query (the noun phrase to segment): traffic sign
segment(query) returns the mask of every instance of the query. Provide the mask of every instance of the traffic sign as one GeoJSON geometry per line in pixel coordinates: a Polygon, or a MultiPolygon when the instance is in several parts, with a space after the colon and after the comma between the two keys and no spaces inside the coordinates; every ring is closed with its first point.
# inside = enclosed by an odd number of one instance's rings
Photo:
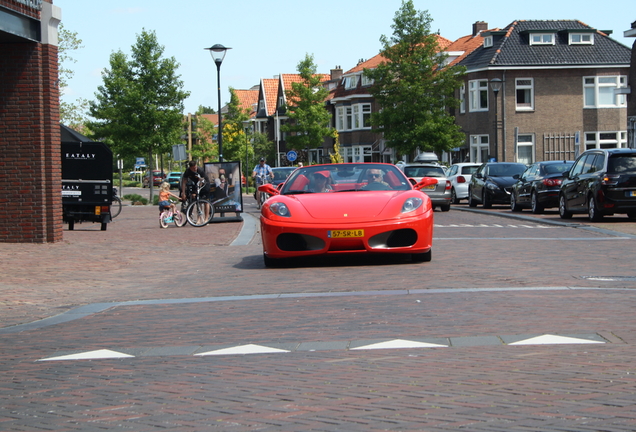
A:
{"type": "Polygon", "coordinates": [[[294,162],[297,158],[297,154],[295,151],[291,150],[292,151],[288,151],[286,157],[287,155],[287,159],[291,162],[294,162]]]}

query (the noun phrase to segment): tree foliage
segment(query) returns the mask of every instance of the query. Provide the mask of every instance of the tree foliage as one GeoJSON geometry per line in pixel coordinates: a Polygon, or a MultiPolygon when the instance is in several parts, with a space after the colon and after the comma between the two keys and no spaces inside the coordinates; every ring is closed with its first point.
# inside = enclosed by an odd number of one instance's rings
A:
{"type": "Polygon", "coordinates": [[[132,54],[130,60],[121,50],[110,55],[110,67],[102,73],[103,84],[99,86],[95,101],[90,101],[90,114],[97,120],[89,123],[93,137],[111,142],[115,152],[123,156],[146,156],[150,165],[153,153],[161,154],[169,152],[173,144],[178,144],[183,130],[183,102],[190,93],[182,90],[183,84],[176,72],[179,65],[174,58],[162,58],[164,47],[159,45],[155,33],[143,30],[137,37],[136,44],[131,47],[132,54]]]}
{"type": "Polygon", "coordinates": [[[253,155],[253,151],[249,143],[250,138],[245,130],[245,123],[250,120],[249,110],[241,107],[239,98],[233,88],[230,88],[231,95],[226,114],[222,117],[223,146],[224,160],[233,161],[239,160],[246,161],[246,155],[250,160],[253,155]]]}
{"type": "MultiPolygon", "coordinates": [[[[58,64],[58,84],[61,97],[69,85],[69,81],[73,78],[74,72],[70,65],[78,62],[72,55],[72,51],[83,48],[82,40],[78,38],[77,33],[66,29],[61,23],[58,30],[58,64]]],[[[88,101],[82,98],[78,98],[74,103],[62,101],[60,97],[60,121],[71,128],[80,132],[85,132],[86,114],[88,107],[88,101]]]]}
{"type": "Polygon", "coordinates": [[[370,91],[379,105],[380,111],[372,113],[371,121],[375,131],[383,133],[388,146],[394,148],[401,154],[411,154],[418,148],[422,151],[447,151],[462,144],[465,138],[449,112],[449,108],[456,107],[458,103],[453,94],[461,85],[463,69],[455,67],[440,67],[445,59],[438,42],[437,36],[430,32],[431,17],[425,12],[416,11],[411,0],[403,0],[401,9],[396,12],[393,25],[393,35],[390,39],[383,35],[380,40],[382,45],[381,54],[386,60],[374,69],[365,69],[364,73],[375,82],[370,91]]]}
{"type": "Polygon", "coordinates": [[[333,130],[330,126],[331,115],[325,108],[324,104],[329,91],[321,85],[321,76],[316,74],[316,66],[312,55],[306,54],[305,59],[298,63],[297,70],[303,82],[293,82],[290,89],[287,89],[285,94],[287,101],[286,111],[290,121],[281,127],[282,131],[290,133],[286,139],[288,148],[304,149],[322,147],[325,137],[333,137],[333,130]]]}

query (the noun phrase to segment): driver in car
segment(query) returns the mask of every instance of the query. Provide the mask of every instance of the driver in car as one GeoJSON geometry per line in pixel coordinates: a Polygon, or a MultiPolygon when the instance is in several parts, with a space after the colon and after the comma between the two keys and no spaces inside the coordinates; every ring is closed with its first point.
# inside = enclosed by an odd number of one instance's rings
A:
{"type": "Polygon", "coordinates": [[[376,187],[380,187],[383,189],[389,187],[388,183],[384,182],[383,177],[383,172],[379,169],[370,169],[367,174],[368,183],[367,187],[371,188],[376,187]]]}

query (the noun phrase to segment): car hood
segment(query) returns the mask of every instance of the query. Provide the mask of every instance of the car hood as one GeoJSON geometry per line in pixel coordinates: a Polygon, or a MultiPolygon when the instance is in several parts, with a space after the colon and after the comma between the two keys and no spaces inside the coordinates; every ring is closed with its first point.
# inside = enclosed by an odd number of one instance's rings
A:
{"type": "Polygon", "coordinates": [[[364,220],[368,221],[381,216],[382,212],[395,197],[404,193],[404,191],[368,191],[366,192],[335,192],[316,194],[307,194],[291,195],[287,197],[298,202],[307,212],[313,219],[328,219],[334,221],[346,221],[350,222],[358,220],[364,220]]]}
{"type": "Polygon", "coordinates": [[[513,185],[513,184],[517,182],[517,179],[510,177],[488,176],[487,181],[494,183],[503,188],[504,187],[508,187],[513,185]]]}

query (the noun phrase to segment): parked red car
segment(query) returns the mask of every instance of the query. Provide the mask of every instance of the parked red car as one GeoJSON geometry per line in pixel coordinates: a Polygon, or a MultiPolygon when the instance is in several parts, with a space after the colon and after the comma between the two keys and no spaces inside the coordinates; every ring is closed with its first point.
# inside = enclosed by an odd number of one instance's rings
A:
{"type": "MultiPolygon", "coordinates": [[[[153,170],[152,175],[153,173],[153,186],[158,186],[162,183],[165,178],[166,177],[164,173],[158,170],[153,170]]],[[[148,187],[149,180],[149,173],[146,173],[146,174],[143,179],[142,186],[145,187],[143,188],[148,187]]]]}

